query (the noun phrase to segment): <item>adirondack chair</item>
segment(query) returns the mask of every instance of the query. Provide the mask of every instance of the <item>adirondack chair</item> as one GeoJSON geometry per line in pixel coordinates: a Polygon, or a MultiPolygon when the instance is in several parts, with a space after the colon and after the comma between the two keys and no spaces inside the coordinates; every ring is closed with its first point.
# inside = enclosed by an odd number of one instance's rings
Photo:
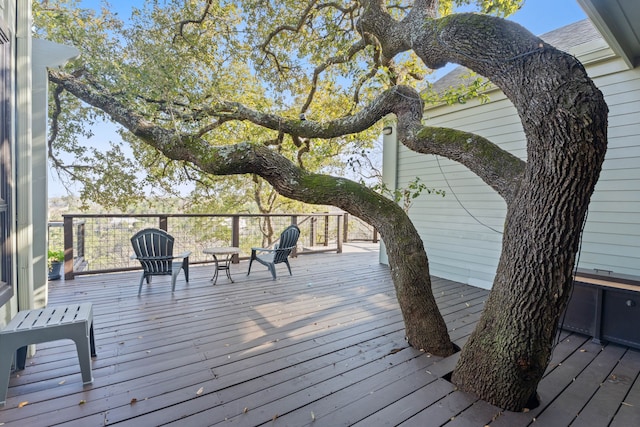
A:
{"type": "Polygon", "coordinates": [[[189,279],[189,259],[190,251],[185,252],[178,255],[173,255],[174,238],[165,231],[158,229],[148,228],[137,232],[131,239],[135,254],[130,257],[137,260],[142,264],[143,272],[139,286],[138,295],[140,295],[143,283],[146,278],[147,284],[151,284],[151,277],[155,275],[172,275],[172,293],[175,289],[176,279],[181,269],[183,270],[187,284],[189,279]]]}
{"type": "Polygon", "coordinates": [[[279,263],[285,263],[291,276],[292,274],[288,258],[293,249],[296,247],[300,232],[299,228],[295,225],[291,225],[284,230],[281,234],[278,242],[273,249],[265,248],[252,248],[251,256],[247,276],[250,274],[252,263],[254,260],[266,266],[269,270],[274,280],[276,280],[276,276],[275,265],[279,263]]]}

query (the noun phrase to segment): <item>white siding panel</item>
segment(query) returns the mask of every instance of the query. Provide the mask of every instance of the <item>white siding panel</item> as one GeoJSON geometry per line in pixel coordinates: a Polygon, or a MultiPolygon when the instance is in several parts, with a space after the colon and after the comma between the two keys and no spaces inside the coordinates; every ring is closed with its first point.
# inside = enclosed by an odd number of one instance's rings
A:
{"type": "Polygon", "coordinates": [[[624,236],[623,239],[628,239],[627,245],[634,246],[636,242],[635,241],[640,234],[640,223],[624,222],[603,222],[594,220],[593,218],[596,214],[589,214],[589,220],[586,225],[585,230],[588,234],[590,239],[594,241],[602,241],[606,238],[608,242],[619,238],[616,236],[624,236]],[[603,235],[603,238],[597,237],[603,235]]]}
{"type": "MultiPolygon", "coordinates": [[[[504,201],[488,186],[463,166],[447,159],[415,153],[401,146],[398,155],[398,186],[404,186],[418,175],[428,187],[446,191],[446,196],[422,195],[415,201],[409,213],[423,239],[430,261],[431,274],[483,287],[492,282],[501,252],[501,233],[507,208],[504,201]]],[[[581,268],[613,271],[622,274],[640,276],[640,69],[624,70],[618,58],[588,65],[588,71],[604,94],[609,108],[609,148],[600,178],[591,202],[579,260],[581,268]]],[[[476,133],[489,139],[520,158],[526,159],[526,144],[517,113],[509,101],[499,91],[490,92],[491,103],[483,104],[473,101],[460,105],[435,107],[426,111],[427,125],[449,127],[476,133]]]]}
{"type": "Polygon", "coordinates": [[[587,269],[613,272],[617,274],[636,276],[638,275],[637,268],[630,267],[635,261],[637,264],[637,253],[633,254],[631,253],[621,256],[606,253],[601,253],[585,250],[581,251],[579,263],[580,267],[587,269]]]}
{"type": "Polygon", "coordinates": [[[620,137],[616,138],[609,144],[606,155],[605,159],[608,160],[623,158],[628,157],[640,157],[640,148],[637,141],[638,136],[629,136],[627,137],[620,137]],[[613,145],[614,142],[617,145],[613,145]]]}
{"type": "MultiPolygon", "coordinates": [[[[597,196],[602,192],[609,191],[631,191],[637,193],[638,188],[639,184],[638,181],[630,179],[622,180],[604,179],[601,174],[601,178],[598,182],[596,189],[598,191],[597,196]]],[[[623,194],[626,196],[627,194],[623,194]]]]}
{"type": "MultiPolygon", "coordinates": [[[[610,190],[608,191],[602,191],[594,192],[591,201],[593,203],[600,202],[604,202],[610,204],[613,202],[617,203],[621,202],[625,203],[632,202],[640,202],[640,193],[637,191],[628,191],[610,190]]],[[[637,214],[640,216],[640,213],[637,214]]]]}
{"type": "Polygon", "coordinates": [[[594,222],[597,223],[622,224],[638,224],[638,212],[636,211],[631,213],[615,211],[611,212],[603,211],[597,211],[590,208],[588,215],[588,223],[594,222]]]}
{"type": "Polygon", "coordinates": [[[400,163],[398,184],[402,187],[407,185],[417,175],[428,187],[446,191],[445,197],[433,194],[422,195],[414,201],[409,213],[414,223],[419,230],[429,257],[431,274],[484,287],[488,287],[492,281],[500,254],[503,224],[506,205],[498,194],[464,166],[444,158],[437,159],[430,155],[418,155],[401,146],[398,158],[400,163]],[[500,232],[493,231],[490,227],[500,232]]]}
{"type": "MultiPolygon", "coordinates": [[[[640,180],[640,166],[639,168],[629,169],[603,169],[600,175],[600,179],[597,185],[600,185],[601,181],[606,180],[615,180],[619,181],[626,180],[640,180]]],[[[604,166],[608,166],[606,161],[604,166]]]]}

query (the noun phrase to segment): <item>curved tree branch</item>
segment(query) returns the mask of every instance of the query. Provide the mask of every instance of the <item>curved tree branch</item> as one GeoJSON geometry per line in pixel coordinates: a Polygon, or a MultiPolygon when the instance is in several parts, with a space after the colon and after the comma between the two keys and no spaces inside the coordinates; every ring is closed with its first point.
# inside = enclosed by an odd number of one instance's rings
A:
{"type": "Polygon", "coordinates": [[[312,9],[316,6],[317,0],[310,0],[295,25],[281,25],[277,27],[272,31],[268,34],[265,41],[258,47],[266,52],[267,47],[275,37],[281,33],[286,31],[293,32],[298,32],[305,24],[310,13],[312,9]]]}
{"type": "Polygon", "coordinates": [[[450,355],[454,349],[449,339],[446,325],[440,315],[432,293],[428,268],[428,262],[422,241],[410,220],[401,207],[391,200],[362,185],[346,179],[310,173],[300,168],[278,152],[263,145],[244,143],[217,147],[196,136],[179,134],[175,129],[165,129],[154,124],[107,94],[96,90],[67,74],[57,71],[49,70],[49,80],[63,87],[80,99],[100,109],[135,135],[171,159],[189,162],[204,172],[216,175],[247,174],[256,174],[267,180],[274,189],[283,196],[308,203],[336,206],[362,219],[376,227],[387,243],[387,251],[398,298],[406,302],[401,305],[407,328],[406,333],[411,345],[438,355],[450,355]]]}
{"type": "Polygon", "coordinates": [[[180,21],[178,24],[178,30],[176,36],[174,36],[173,40],[175,43],[175,39],[178,35],[184,37],[183,31],[185,26],[191,24],[201,24],[205,19],[207,15],[212,4],[212,0],[206,0],[206,4],[204,9],[201,15],[198,19],[191,19],[180,21]]]}
{"type": "Polygon", "coordinates": [[[363,38],[351,46],[345,54],[327,59],[324,63],[316,67],[313,73],[310,90],[307,99],[301,108],[299,113],[304,114],[308,109],[312,102],[317,89],[317,85],[320,74],[333,65],[346,63],[352,59],[355,54],[365,49],[368,44],[363,38]]]}
{"type": "MultiPolygon", "coordinates": [[[[524,169],[524,162],[482,137],[466,132],[434,128],[426,128],[421,124],[423,105],[419,95],[413,88],[406,86],[396,86],[384,92],[365,108],[353,115],[326,122],[283,118],[277,115],[255,111],[235,102],[219,102],[200,114],[220,117],[226,120],[246,120],[269,129],[303,138],[332,138],[366,130],[388,114],[395,114],[398,118],[398,132],[403,143],[415,151],[443,156],[462,163],[475,173],[508,201],[512,200],[524,169]]],[[[178,152],[181,160],[193,161],[186,141],[196,141],[200,135],[159,135],[170,131],[156,127],[137,113],[131,111],[106,92],[94,90],[75,77],[57,70],[49,70],[50,81],[62,86],[82,100],[106,112],[115,120],[140,138],[165,141],[163,146],[155,147],[162,151],[168,150],[178,152]]]]}

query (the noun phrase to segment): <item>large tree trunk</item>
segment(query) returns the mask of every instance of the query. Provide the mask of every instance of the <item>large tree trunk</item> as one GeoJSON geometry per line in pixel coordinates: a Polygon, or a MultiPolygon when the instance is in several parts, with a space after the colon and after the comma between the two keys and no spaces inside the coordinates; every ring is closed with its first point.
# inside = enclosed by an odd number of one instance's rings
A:
{"type": "Polygon", "coordinates": [[[575,259],[590,198],[598,178],[606,149],[607,107],[601,94],[587,77],[580,65],[571,58],[550,55],[553,60],[553,69],[542,60],[529,63],[527,67],[538,67],[538,82],[531,82],[531,88],[544,92],[531,92],[527,105],[520,99],[519,110],[528,113],[521,116],[528,142],[528,159],[526,171],[515,199],[508,204],[502,252],[492,291],[479,324],[465,346],[452,378],[454,383],[462,389],[476,394],[487,401],[508,410],[522,410],[533,395],[550,359],[559,319],[570,297],[575,259]]]}
{"type": "Polygon", "coordinates": [[[375,224],[385,243],[388,258],[399,304],[404,318],[407,340],[415,348],[427,351],[438,356],[448,356],[454,352],[454,347],[450,340],[445,323],[436,304],[431,288],[431,283],[427,256],[422,241],[413,225],[407,216],[396,212],[393,218],[386,217],[373,219],[371,223],[375,224]]]}
{"type": "MultiPolygon", "coordinates": [[[[377,228],[385,244],[394,285],[404,321],[407,341],[412,346],[438,356],[447,356],[453,354],[454,348],[449,336],[446,325],[438,309],[431,287],[428,260],[421,238],[407,214],[394,202],[366,187],[352,181],[323,175],[305,174],[296,181],[300,185],[292,187],[279,178],[272,179],[265,177],[281,194],[294,199],[317,204],[332,204],[362,219],[377,228]]],[[[298,174],[292,170],[288,172],[280,168],[279,173],[285,172],[289,177],[298,174]]]]}
{"type": "MultiPolygon", "coordinates": [[[[400,141],[412,149],[444,155],[465,164],[503,196],[508,206],[501,257],[490,296],[478,326],[464,347],[452,379],[458,387],[507,410],[521,410],[535,391],[549,360],[559,318],[567,303],[572,285],[572,275],[582,227],[590,197],[597,181],[606,150],[607,108],[602,95],[575,58],[548,45],[516,24],[496,18],[470,14],[455,15],[432,21],[408,17],[402,22],[378,19],[382,11],[373,7],[376,2],[370,1],[371,7],[361,22],[362,28],[378,36],[388,57],[411,47],[426,64],[436,68],[450,61],[462,64],[488,78],[504,92],[518,111],[527,140],[527,163],[524,169],[515,161],[477,138],[461,139],[462,133],[420,127],[421,112],[408,104],[398,115],[400,141]],[[503,179],[513,177],[511,184],[503,179]]],[[[425,8],[436,3],[424,1],[425,8]]]]}

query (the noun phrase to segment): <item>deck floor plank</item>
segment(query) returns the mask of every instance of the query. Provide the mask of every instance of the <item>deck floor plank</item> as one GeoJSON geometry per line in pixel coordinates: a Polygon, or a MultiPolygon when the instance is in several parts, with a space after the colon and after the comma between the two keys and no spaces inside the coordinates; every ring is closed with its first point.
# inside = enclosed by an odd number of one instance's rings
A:
{"type": "MultiPolygon", "coordinates": [[[[600,386],[610,374],[617,363],[624,353],[625,349],[614,344],[601,349],[596,345],[581,348],[578,352],[585,353],[593,351],[594,356],[583,370],[579,372],[567,387],[563,390],[561,395],[557,398],[536,418],[536,422],[553,427],[570,425],[589,402],[600,386]]],[[[583,420],[582,426],[589,426],[594,425],[591,420],[583,420]]]]}
{"type": "Polygon", "coordinates": [[[393,402],[403,395],[408,394],[405,389],[415,389],[438,378],[425,372],[435,359],[408,348],[394,354],[389,354],[363,369],[355,370],[344,376],[341,389],[328,393],[323,393],[322,398],[294,410],[279,418],[274,425],[303,425],[310,420],[310,415],[313,411],[317,424],[329,426],[350,425],[366,417],[377,408],[382,407],[393,402]]]}
{"type": "Polygon", "coordinates": [[[359,427],[382,426],[392,426],[399,425],[423,410],[454,391],[456,386],[445,380],[440,379],[430,382],[426,385],[404,396],[392,403],[375,411],[367,417],[352,425],[359,427]]]}
{"type": "Polygon", "coordinates": [[[635,380],[627,395],[621,403],[617,412],[610,426],[613,427],[619,427],[640,426],[640,376],[636,376],[635,380]]]}
{"type": "Polygon", "coordinates": [[[398,425],[404,427],[431,426],[435,427],[444,425],[453,419],[459,414],[473,405],[478,400],[474,396],[460,391],[454,390],[416,414],[398,425]]]}
{"type": "MultiPolygon", "coordinates": [[[[253,411],[280,399],[288,398],[297,391],[310,389],[344,374],[350,370],[365,366],[380,358],[380,353],[386,353],[392,351],[397,344],[386,339],[375,338],[360,345],[350,347],[342,351],[327,354],[301,363],[299,362],[282,372],[278,371],[265,375],[255,377],[248,381],[236,383],[233,387],[227,388],[217,391],[226,403],[217,408],[211,408],[207,405],[188,411],[190,421],[197,425],[201,422],[208,422],[212,424],[244,415],[245,409],[253,411]]],[[[403,339],[399,334],[398,339],[403,339]]]]}
{"type": "MultiPolygon", "coordinates": [[[[179,276],[175,294],[170,292],[170,278],[158,277],[137,296],[138,272],[82,276],[73,281],[51,282],[49,290],[49,305],[88,301],[94,303],[94,326],[98,356],[93,361],[94,383],[83,387],[75,347],[70,340],[42,343],[24,371],[12,374],[7,403],[0,411],[0,423],[6,426],[154,426],[158,425],[325,426],[469,426],[516,427],[534,425],[619,426],[640,425],[640,352],[619,346],[593,344],[587,336],[561,331],[550,364],[539,386],[541,405],[527,413],[504,412],[461,391],[441,377],[453,370],[460,353],[442,359],[408,347],[404,337],[404,327],[388,268],[378,263],[377,252],[303,255],[292,260],[293,277],[281,271],[275,282],[266,269],[256,269],[246,277],[247,262],[230,266],[234,284],[223,278],[214,286],[210,281],[213,265],[192,266],[189,285],[179,276]]],[[[432,278],[433,293],[455,343],[463,346],[483,311],[488,291],[439,278],[432,278]]]]}
{"type": "MultiPolygon", "coordinates": [[[[602,382],[600,387],[592,398],[593,403],[585,407],[576,418],[573,424],[578,426],[591,424],[605,426],[609,425],[620,408],[631,388],[635,380],[637,380],[640,370],[640,352],[629,349],[627,349],[624,355],[618,362],[606,380],[602,382]]],[[[636,419],[637,422],[626,425],[640,425],[640,419],[636,419]]]]}

